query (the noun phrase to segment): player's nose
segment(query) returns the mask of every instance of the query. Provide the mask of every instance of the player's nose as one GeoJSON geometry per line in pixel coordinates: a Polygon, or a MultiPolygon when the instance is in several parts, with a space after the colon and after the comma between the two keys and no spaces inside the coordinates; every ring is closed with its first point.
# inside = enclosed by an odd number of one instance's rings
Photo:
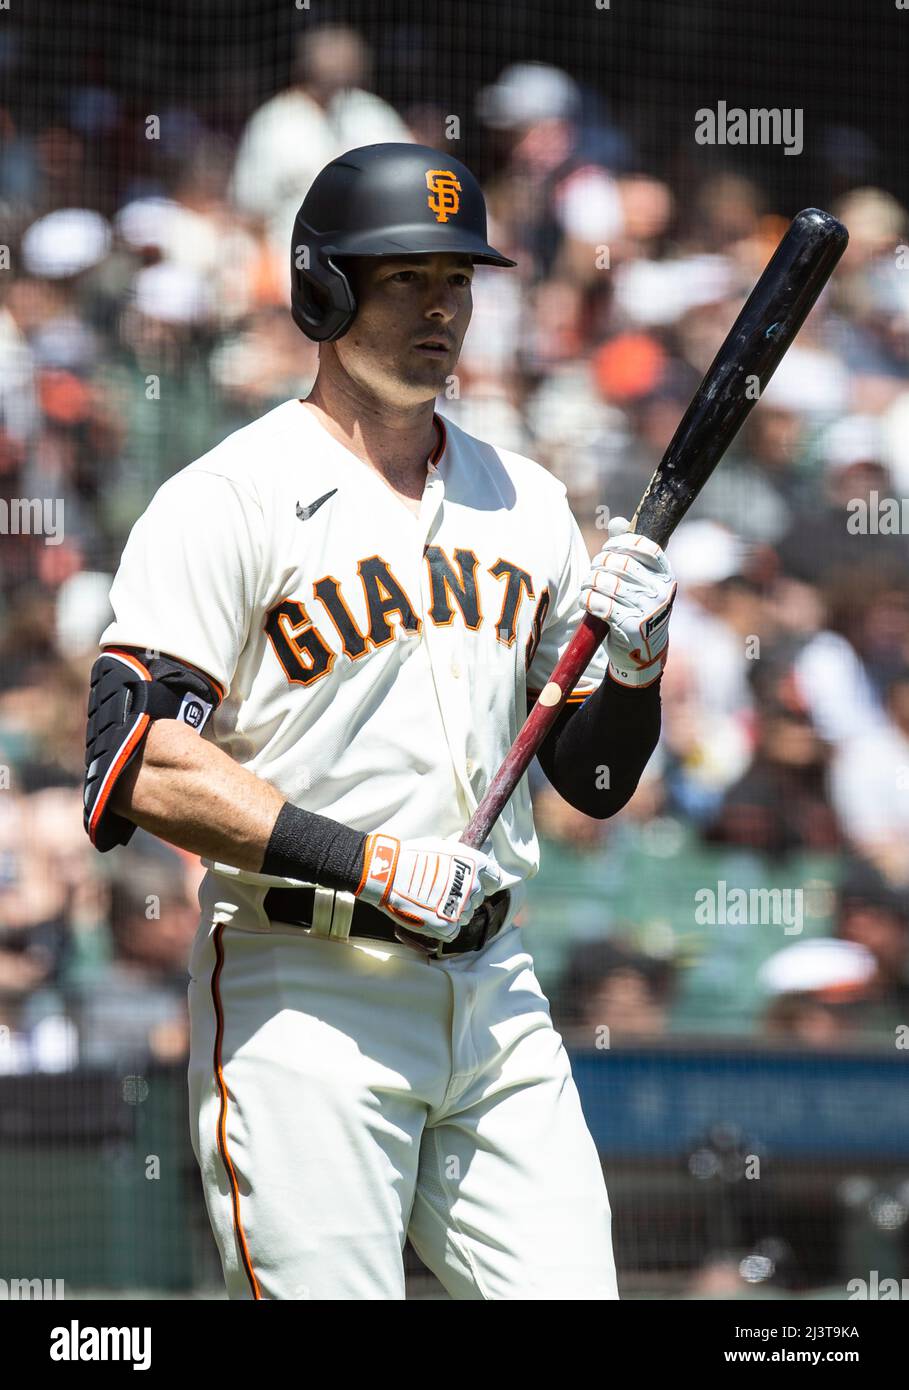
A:
{"type": "Polygon", "coordinates": [[[448,282],[447,277],[441,277],[429,284],[425,309],[428,318],[448,322],[456,315],[463,302],[463,296],[448,282]]]}
{"type": "Polygon", "coordinates": [[[454,317],[458,310],[458,301],[453,292],[442,289],[431,296],[426,311],[426,318],[433,322],[449,323],[454,317]]]}

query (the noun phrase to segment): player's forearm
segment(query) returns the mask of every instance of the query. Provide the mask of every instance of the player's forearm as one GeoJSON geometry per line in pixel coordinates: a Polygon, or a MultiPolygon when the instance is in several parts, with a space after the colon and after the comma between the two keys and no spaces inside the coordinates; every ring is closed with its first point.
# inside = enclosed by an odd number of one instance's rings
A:
{"type": "Polygon", "coordinates": [[[258,872],[276,819],[286,799],[277,789],[234,761],[231,757],[183,723],[162,718],[151,725],[140,756],[119,780],[113,794],[113,809],[147,831],[191,853],[258,872]]]}
{"type": "Polygon", "coordinates": [[[570,805],[590,816],[601,820],[616,814],[630,800],[659,739],[661,723],[660,679],[643,688],[625,688],[608,679],[579,707],[566,707],[542,744],[537,756],[548,780],[570,805]]]}
{"type": "Polygon", "coordinates": [[[113,809],[151,833],[199,856],[242,869],[352,891],[358,887],[362,874],[366,835],[338,822],[290,804],[276,788],[236,762],[181,722],[163,719],[152,724],[140,758],[115,787],[113,809]]]}

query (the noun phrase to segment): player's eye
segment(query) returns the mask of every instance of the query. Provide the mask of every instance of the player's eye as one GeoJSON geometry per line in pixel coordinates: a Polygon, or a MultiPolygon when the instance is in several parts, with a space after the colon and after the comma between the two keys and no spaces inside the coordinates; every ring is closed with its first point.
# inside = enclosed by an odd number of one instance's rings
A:
{"type": "Polygon", "coordinates": [[[399,283],[410,283],[416,276],[416,271],[407,269],[399,271],[392,274],[389,278],[399,283]]]}
{"type": "Polygon", "coordinates": [[[458,285],[458,287],[468,287],[471,283],[471,278],[469,275],[459,272],[451,277],[452,281],[458,285]]]}

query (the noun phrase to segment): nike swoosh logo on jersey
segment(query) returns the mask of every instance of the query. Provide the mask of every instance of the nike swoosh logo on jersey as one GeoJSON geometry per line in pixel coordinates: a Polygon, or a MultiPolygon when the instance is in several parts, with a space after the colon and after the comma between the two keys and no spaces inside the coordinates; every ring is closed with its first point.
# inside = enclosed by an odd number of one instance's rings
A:
{"type": "Polygon", "coordinates": [[[298,501],[296,505],[296,514],[302,522],[312,517],[319,508],[336,493],[338,489],[336,487],[306,506],[302,506],[298,501]]]}

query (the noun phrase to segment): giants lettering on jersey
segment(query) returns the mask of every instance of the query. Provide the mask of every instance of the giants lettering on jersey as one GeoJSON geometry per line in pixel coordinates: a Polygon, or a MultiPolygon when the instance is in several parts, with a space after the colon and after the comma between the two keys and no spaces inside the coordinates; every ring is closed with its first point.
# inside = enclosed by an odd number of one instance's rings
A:
{"type": "MultiPolygon", "coordinates": [[[[364,831],[404,837],[459,836],[520,729],[528,696],[539,695],[582,616],[581,586],[590,564],[588,544],[570,511],[564,485],[533,460],[481,441],[437,416],[441,446],[428,467],[419,509],[406,505],[383,478],[330,434],[305,403],[293,398],[233,434],[164,483],[131,533],[111,594],[115,619],[102,636],[102,644],[148,646],[198,667],[226,691],[205,724],[204,736],[296,804],[364,831]]],[[[536,871],[538,856],[528,778],[522,779],[489,836],[503,885],[512,888],[536,871]]],[[[607,656],[601,645],[577,684],[577,699],[597,687],[606,676],[607,656]]],[[[260,875],[219,864],[215,870],[258,887],[260,875]]]]}
{"type": "MultiPolygon", "coordinates": [[[[342,651],[354,662],[395,640],[396,628],[419,637],[423,626],[413,603],[388,561],[376,554],[359,560],[356,567],[362,599],[350,592],[345,597],[340,580],[330,573],[313,582],[313,596],[321,606],[319,612],[334,629],[342,651]],[[351,605],[363,615],[359,623],[351,605]]],[[[300,599],[283,598],[269,609],[264,626],[275,654],[290,683],[309,686],[331,673],[338,652],[300,599]]],[[[484,621],[477,575],[480,562],[473,549],[455,548],[451,559],[438,544],[423,547],[432,596],[427,615],[436,627],[450,627],[457,614],[468,630],[479,631],[484,621]]],[[[494,627],[496,641],[509,648],[516,640],[519,613],[524,596],[535,598],[532,576],[520,566],[500,557],[486,569],[503,588],[494,627]]],[[[525,670],[529,668],[540,639],[551,597],[547,586],[537,602],[525,651],[525,670]]]]}

